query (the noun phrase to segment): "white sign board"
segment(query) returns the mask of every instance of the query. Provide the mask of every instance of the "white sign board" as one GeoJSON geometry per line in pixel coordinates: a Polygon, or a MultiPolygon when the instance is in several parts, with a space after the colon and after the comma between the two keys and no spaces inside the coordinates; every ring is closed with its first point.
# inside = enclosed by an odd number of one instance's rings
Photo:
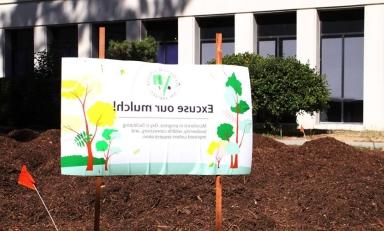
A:
{"type": "Polygon", "coordinates": [[[249,174],[251,169],[252,155],[252,109],[248,68],[238,66],[222,65],[168,65],[130,61],[122,61],[103,59],[73,58],[64,58],[62,64],[61,119],[61,172],[66,175],[98,176],[111,175],[169,175],[180,174],[203,175],[230,175],[249,174]]]}

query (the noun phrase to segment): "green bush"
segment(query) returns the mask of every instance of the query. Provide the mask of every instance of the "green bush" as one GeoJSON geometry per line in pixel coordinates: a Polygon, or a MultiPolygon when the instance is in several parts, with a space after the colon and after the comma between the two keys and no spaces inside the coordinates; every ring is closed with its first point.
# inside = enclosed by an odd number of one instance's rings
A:
{"type": "Polygon", "coordinates": [[[56,52],[52,51],[52,49],[51,48],[49,52],[46,50],[40,51],[35,53],[34,56],[34,77],[39,79],[43,79],[56,77],[60,77],[60,65],[55,62],[58,58],[56,52]]]}
{"type": "Polygon", "coordinates": [[[251,81],[253,111],[257,119],[256,123],[262,123],[265,128],[274,128],[287,117],[294,117],[297,113],[306,112],[312,114],[327,108],[330,93],[325,78],[313,69],[307,64],[301,64],[296,58],[281,58],[269,57],[265,58],[256,54],[244,53],[242,54],[231,55],[223,57],[223,64],[239,65],[248,67],[251,81]]]}
{"type": "Polygon", "coordinates": [[[142,40],[137,40],[127,41],[129,40],[121,41],[110,41],[107,51],[107,57],[112,59],[127,60],[132,60],[150,62],[156,62],[156,56],[157,48],[155,39],[152,37],[147,37],[142,40]]]}

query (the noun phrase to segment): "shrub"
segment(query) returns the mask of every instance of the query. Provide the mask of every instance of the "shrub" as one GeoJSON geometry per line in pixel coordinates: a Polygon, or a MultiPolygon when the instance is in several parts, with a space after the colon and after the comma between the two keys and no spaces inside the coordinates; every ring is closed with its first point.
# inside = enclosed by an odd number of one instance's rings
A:
{"type": "Polygon", "coordinates": [[[239,65],[248,67],[251,81],[253,111],[258,121],[266,128],[275,128],[286,116],[294,116],[298,113],[306,112],[312,114],[327,108],[330,93],[325,78],[313,69],[307,64],[301,64],[296,58],[281,58],[269,57],[265,58],[255,54],[245,53],[243,54],[230,55],[223,57],[223,64],[239,65]]]}
{"type": "Polygon", "coordinates": [[[61,62],[61,60],[57,53],[51,49],[50,50],[50,51],[45,50],[37,52],[35,52],[34,57],[34,77],[38,79],[57,78],[61,77],[60,76],[60,71],[61,73],[60,67],[61,65],[57,62],[61,62]]]}
{"type": "Polygon", "coordinates": [[[136,40],[128,41],[129,40],[122,41],[110,41],[108,46],[107,53],[107,57],[113,59],[128,60],[132,60],[150,62],[156,62],[156,54],[157,48],[155,39],[152,37],[147,37],[142,40],[136,40]]]}

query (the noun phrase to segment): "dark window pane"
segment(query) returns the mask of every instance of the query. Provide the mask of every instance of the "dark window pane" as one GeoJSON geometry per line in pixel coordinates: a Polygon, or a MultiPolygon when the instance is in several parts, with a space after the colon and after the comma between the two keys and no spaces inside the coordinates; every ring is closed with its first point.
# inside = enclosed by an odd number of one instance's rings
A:
{"type": "Polygon", "coordinates": [[[325,112],[321,112],[320,117],[320,121],[323,122],[341,122],[341,102],[339,101],[334,100],[329,102],[329,107],[327,111],[325,112]]]}
{"type": "Polygon", "coordinates": [[[177,64],[178,62],[178,44],[176,43],[172,43],[174,44],[168,44],[166,51],[166,58],[165,63],[168,64],[177,64]]]}
{"type": "Polygon", "coordinates": [[[222,33],[223,40],[228,39],[232,39],[233,41],[234,35],[234,17],[232,16],[226,16],[226,17],[204,18],[199,18],[197,19],[200,29],[200,37],[202,40],[209,39],[215,39],[216,37],[216,33],[222,33]]]}
{"type": "Polygon", "coordinates": [[[99,37],[99,28],[101,27],[105,27],[106,33],[105,31],[106,47],[107,50],[108,46],[108,45],[111,40],[118,41],[122,41],[126,39],[126,27],[125,22],[117,22],[115,23],[105,23],[97,24],[93,25],[92,35],[93,41],[93,51],[94,49],[93,55],[94,57],[98,57],[99,37]]]}
{"type": "Polygon", "coordinates": [[[166,44],[158,44],[157,51],[157,55],[156,59],[158,63],[165,63],[166,49],[166,44]]]}
{"type": "Polygon", "coordinates": [[[363,59],[364,47],[363,49],[364,41],[363,37],[349,37],[344,39],[344,98],[346,99],[363,100],[363,70],[364,68],[363,59]]]}
{"type": "Polygon", "coordinates": [[[143,22],[145,27],[148,35],[154,37],[158,44],[157,62],[167,64],[178,64],[178,47],[177,40],[178,28],[178,24],[177,19],[170,19],[168,20],[156,20],[143,22]]]}
{"type": "Polygon", "coordinates": [[[288,39],[290,40],[282,40],[282,57],[292,57],[296,56],[296,40],[292,39],[288,39]]]}
{"type": "Polygon", "coordinates": [[[363,77],[364,39],[363,35],[364,29],[364,9],[352,9],[354,10],[328,11],[320,12],[321,27],[321,31],[323,35],[322,41],[321,72],[326,75],[331,92],[332,99],[331,107],[328,111],[321,114],[321,121],[344,122],[363,122],[363,77]],[[337,105],[340,104],[340,116],[338,110],[339,106],[335,106],[338,100],[337,105]],[[331,37],[333,38],[326,38],[326,36],[331,37]]]}
{"type": "Polygon", "coordinates": [[[259,55],[263,56],[265,57],[270,55],[275,56],[276,56],[276,42],[277,41],[273,40],[265,41],[259,41],[259,55]]]}
{"type": "Polygon", "coordinates": [[[148,35],[153,37],[158,41],[177,41],[178,33],[178,24],[177,19],[170,19],[168,20],[159,20],[147,21],[143,23],[148,35]]]}
{"type": "Polygon", "coordinates": [[[296,13],[294,12],[287,12],[289,13],[271,14],[266,14],[258,15],[257,14],[256,19],[258,26],[258,36],[296,36],[296,13]]]}
{"type": "Polygon", "coordinates": [[[171,64],[177,64],[178,62],[178,44],[176,43],[159,43],[158,46],[157,61],[158,63],[171,64]]]}
{"type": "Polygon", "coordinates": [[[209,61],[215,58],[215,43],[211,42],[203,42],[201,45],[201,63],[203,64],[205,64],[209,61]]]}
{"type": "Polygon", "coordinates": [[[78,57],[78,29],[77,24],[73,26],[68,26],[48,27],[48,50],[52,56],[54,65],[53,70],[55,76],[60,76],[61,70],[61,57],[78,57]]]}
{"type": "Polygon", "coordinates": [[[331,97],[336,98],[341,98],[342,96],[342,38],[322,38],[322,48],[321,53],[322,51],[321,64],[321,73],[326,76],[328,84],[331,89],[331,97]]]}
{"type": "Polygon", "coordinates": [[[204,64],[211,60],[215,58],[215,45],[216,33],[222,33],[222,37],[223,41],[222,46],[222,55],[228,55],[234,53],[234,41],[233,43],[234,35],[234,16],[224,16],[226,17],[204,18],[198,18],[197,21],[199,25],[200,29],[201,49],[201,58],[200,63],[204,64]]]}
{"type": "MultiPolygon", "coordinates": [[[[216,46],[215,42],[203,42],[201,45],[201,63],[204,64],[213,59],[215,59],[216,51],[216,46]]],[[[223,42],[222,45],[222,54],[223,56],[233,54],[234,52],[234,42],[223,42]]]]}
{"type": "Polygon", "coordinates": [[[10,41],[6,41],[7,45],[10,45],[10,56],[11,62],[6,62],[11,64],[11,73],[10,73],[12,77],[26,77],[33,74],[34,62],[34,32],[32,28],[30,29],[10,30],[7,37],[10,41]]]}
{"type": "Polygon", "coordinates": [[[343,33],[362,33],[364,30],[364,9],[353,9],[355,10],[329,11],[320,12],[321,28],[321,32],[324,34],[334,33],[338,34],[343,33]]]}
{"type": "Polygon", "coordinates": [[[363,101],[361,100],[353,100],[349,101],[344,101],[344,106],[343,121],[346,122],[363,122],[363,101]]]}

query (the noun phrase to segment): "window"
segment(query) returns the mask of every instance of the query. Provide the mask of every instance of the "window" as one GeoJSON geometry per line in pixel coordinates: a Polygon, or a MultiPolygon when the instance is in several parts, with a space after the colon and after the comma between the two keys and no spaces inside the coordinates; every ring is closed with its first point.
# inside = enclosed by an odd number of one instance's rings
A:
{"type": "Polygon", "coordinates": [[[6,33],[6,40],[5,38],[7,52],[6,59],[7,76],[14,77],[27,77],[33,74],[34,66],[34,32],[32,27],[27,29],[21,29],[7,30],[6,33]]]}
{"type": "Polygon", "coordinates": [[[165,64],[178,64],[178,44],[177,40],[178,32],[178,26],[177,19],[170,19],[168,20],[160,20],[148,21],[143,23],[148,35],[154,37],[157,42],[157,62],[165,64]]]}
{"type": "Polygon", "coordinates": [[[48,27],[48,51],[53,55],[54,61],[54,73],[59,76],[61,72],[61,57],[78,57],[78,29],[77,25],[70,25],[68,26],[62,26],[48,27]]]}
{"type": "MultiPolygon", "coordinates": [[[[125,22],[114,22],[112,23],[108,23],[94,24],[92,29],[93,47],[93,57],[98,57],[99,41],[99,27],[105,27],[106,32],[105,33],[105,38],[106,50],[107,50],[109,42],[112,40],[117,41],[122,41],[126,39],[126,26],[125,22]]],[[[108,55],[106,54],[106,55],[108,59],[108,55]]]]}
{"type": "Polygon", "coordinates": [[[363,10],[357,9],[353,10],[320,12],[321,28],[321,73],[326,76],[331,92],[331,100],[329,109],[320,114],[320,122],[363,122],[363,68],[364,46],[364,27],[363,10]]]}
{"type": "Polygon", "coordinates": [[[234,53],[234,16],[224,16],[226,17],[206,18],[200,18],[197,20],[200,27],[200,33],[201,37],[200,38],[201,42],[200,47],[201,54],[200,63],[204,64],[211,60],[215,58],[216,50],[216,44],[215,46],[216,38],[216,33],[222,33],[222,55],[229,55],[234,53]]]}
{"type": "Polygon", "coordinates": [[[266,56],[284,57],[295,56],[296,54],[296,13],[288,12],[289,13],[269,14],[256,15],[256,21],[258,25],[258,54],[265,57],[266,56]]]}

